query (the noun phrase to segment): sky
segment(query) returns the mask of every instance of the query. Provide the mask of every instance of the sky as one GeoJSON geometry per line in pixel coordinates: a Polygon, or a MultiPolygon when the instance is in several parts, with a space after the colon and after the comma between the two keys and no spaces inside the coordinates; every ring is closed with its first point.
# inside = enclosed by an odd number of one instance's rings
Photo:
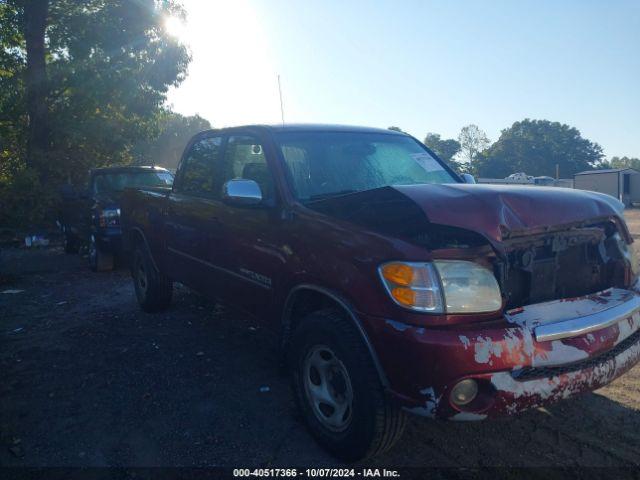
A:
{"type": "Polygon", "coordinates": [[[216,127],[281,121],[278,74],[281,82],[285,123],[329,123],[382,127],[397,126],[422,140],[427,132],[439,133],[445,138],[456,138],[463,126],[474,122],[495,142],[503,129],[524,118],[556,120],[578,128],[584,137],[601,145],[606,156],[640,156],[640,0],[484,0],[428,1],[336,0],[182,0],[188,15],[184,24],[169,18],[165,26],[191,49],[192,59],[186,81],[169,92],[168,103],[178,112],[186,115],[199,114],[216,127]]]}

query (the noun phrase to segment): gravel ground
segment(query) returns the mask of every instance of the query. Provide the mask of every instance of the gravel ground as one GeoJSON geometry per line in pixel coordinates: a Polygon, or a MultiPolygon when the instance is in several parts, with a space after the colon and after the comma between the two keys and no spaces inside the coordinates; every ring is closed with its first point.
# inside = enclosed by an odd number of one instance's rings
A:
{"type": "MultiPolygon", "coordinates": [[[[337,463],[316,445],[303,426],[293,404],[287,378],[278,367],[276,338],[251,319],[206,300],[185,288],[178,288],[172,307],[166,313],[151,315],[138,310],[128,272],[122,270],[106,274],[91,274],[83,257],[65,255],[58,246],[40,250],[9,249],[2,252],[0,291],[15,289],[22,292],[0,294],[0,466],[20,466],[331,466],[337,463]]],[[[640,462],[640,366],[607,387],[549,408],[532,411],[519,417],[490,422],[456,423],[412,418],[403,439],[391,452],[367,463],[390,467],[413,466],[638,466],[640,462]]],[[[640,234],[640,210],[628,213],[631,230],[640,234]]]]}

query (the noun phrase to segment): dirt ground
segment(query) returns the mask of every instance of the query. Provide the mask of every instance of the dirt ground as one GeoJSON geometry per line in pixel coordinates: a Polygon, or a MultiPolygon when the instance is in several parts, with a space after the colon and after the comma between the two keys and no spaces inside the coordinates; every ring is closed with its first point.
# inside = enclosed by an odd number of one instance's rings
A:
{"type": "MultiPolygon", "coordinates": [[[[140,312],[126,270],[97,275],[86,269],[86,258],[65,255],[59,247],[37,250],[3,249],[0,291],[15,289],[20,293],[0,293],[0,466],[224,466],[245,467],[332,466],[336,462],[321,450],[308,435],[295,410],[286,376],[278,369],[276,339],[250,319],[205,300],[185,288],[178,288],[173,305],[166,313],[151,315],[140,312]]],[[[640,366],[601,390],[554,406],[500,421],[472,423],[443,422],[412,418],[403,439],[391,452],[368,463],[389,467],[412,466],[638,466],[640,462],[640,366]]],[[[640,238],[640,209],[628,212],[629,226],[640,238]]]]}

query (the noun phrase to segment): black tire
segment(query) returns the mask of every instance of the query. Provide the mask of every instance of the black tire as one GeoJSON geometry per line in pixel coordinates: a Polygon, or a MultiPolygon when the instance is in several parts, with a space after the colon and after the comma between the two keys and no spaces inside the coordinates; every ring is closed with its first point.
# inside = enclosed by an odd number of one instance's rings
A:
{"type": "MultiPolygon", "coordinates": [[[[308,428],[318,443],[336,457],[345,461],[354,461],[380,454],[390,449],[402,435],[406,421],[404,412],[388,398],[368,350],[355,326],[339,312],[334,310],[323,310],[312,313],[303,319],[293,334],[289,355],[293,386],[296,400],[308,428]],[[325,380],[313,372],[313,366],[309,367],[309,359],[317,353],[330,359],[332,353],[346,372],[352,396],[350,417],[345,421],[346,415],[340,418],[347,423],[341,431],[327,425],[326,416],[319,404],[315,406],[309,388],[312,384],[320,387],[325,380]],[[329,352],[322,352],[326,345],[329,352]]],[[[333,384],[334,376],[332,372],[330,383],[323,388],[337,391],[333,384]]]]}
{"type": "Polygon", "coordinates": [[[80,248],[80,244],[79,239],[72,234],[68,233],[64,233],[64,252],[67,254],[77,254],[80,248]]]}
{"type": "Polygon", "coordinates": [[[97,272],[111,271],[114,267],[114,257],[111,252],[107,252],[100,248],[96,241],[94,236],[92,235],[89,241],[89,264],[92,271],[97,272]]]}
{"type": "Polygon", "coordinates": [[[154,266],[149,253],[144,245],[137,245],[133,253],[131,267],[132,274],[136,296],[139,304],[143,311],[151,313],[164,310],[169,307],[172,298],[173,284],[170,279],[157,271],[154,266]]]}

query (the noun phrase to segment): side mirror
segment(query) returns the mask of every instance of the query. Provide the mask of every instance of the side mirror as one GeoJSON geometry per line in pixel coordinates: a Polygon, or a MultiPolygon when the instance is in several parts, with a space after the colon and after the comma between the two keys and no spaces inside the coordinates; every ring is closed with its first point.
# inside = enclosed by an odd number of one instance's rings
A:
{"type": "Polygon", "coordinates": [[[226,202],[231,204],[247,206],[248,205],[257,205],[261,203],[263,199],[261,190],[258,184],[254,180],[242,179],[234,179],[226,182],[223,186],[222,198],[226,202]]]}
{"type": "Polygon", "coordinates": [[[476,181],[473,175],[466,173],[465,173],[461,175],[461,176],[464,182],[464,183],[471,184],[476,184],[476,181]]]}

